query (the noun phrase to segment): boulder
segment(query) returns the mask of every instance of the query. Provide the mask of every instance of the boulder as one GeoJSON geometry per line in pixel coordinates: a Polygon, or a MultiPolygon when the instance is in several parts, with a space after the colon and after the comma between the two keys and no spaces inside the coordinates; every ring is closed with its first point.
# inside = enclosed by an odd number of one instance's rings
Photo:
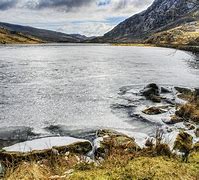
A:
{"type": "Polygon", "coordinates": [[[142,95],[146,97],[146,99],[148,99],[154,102],[158,102],[157,103],[161,102],[160,91],[159,93],[159,88],[156,84],[152,83],[152,84],[147,85],[141,92],[142,95]]]}
{"type": "Polygon", "coordinates": [[[184,121],[184,119],[175,115],[173,115],[173,117],[172,115],[170,119],[166,119],[162,121],[166,124],[174,124],[179,123],[184,121]]]}
{"type": "Polygon", "coordinates": [[[149,108],[148,108],[142,111],[144,113],[148,115],[156,115],[161,114],[167,112],[167,111],[162,109],[159,107],[151,107],[149,108]]]}
{"type": "Polygon", "coordinates": [[[169,88],[161,87],[161,93],[166,93],[164,94],[169,93],[171,93],[171,90],[167,89],[169,88]]]}
{"type": "Polygon", "coordinates": [[[156,84],[152,83],[153,84],[149,84],[140,92],[146,97],[147,97],[151,95],[154,95],[159,96],[159,88],[156,84]]]}
{"type": "Polygon", "coordinates": [[[98,130],[96,133],[97,138],[95,141],[95,146],[94,151],[95,157],[102,157],[104,158],[110,155],[114,152],[121,151],[119,152],[127,153],[131,153],[136,151],[140,149],[140,148],[136,143],[134,138],[129,137],[126,135],[122,133],[116,132],[118,131],[109,130],[103,129],[105,130],[98,130]]]}
{"type": "Polygon", "coordinates": [[[19,143],[9,147],[3,148],[3,150],[0,154],[0,159],[10,161],[20,161],[26,159],[30,160],[35,158],[40,159],[40,158],[49,157],[53,154],[57,154],[69,152],[81,154],[86,154],[91,151],[92,151],[92,146],[90,142],[86,140],[73,138],[71,137],[49,137],[45,138],[42,138],[24,142],[23,143],[19,143]]]}

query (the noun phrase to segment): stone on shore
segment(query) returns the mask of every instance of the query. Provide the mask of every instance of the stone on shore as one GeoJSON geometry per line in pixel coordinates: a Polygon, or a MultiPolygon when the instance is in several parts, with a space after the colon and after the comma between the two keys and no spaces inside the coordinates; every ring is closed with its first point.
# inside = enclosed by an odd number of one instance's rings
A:
{"type": "Polygon", "coordinates": [[[102,157],[104,158],[111,154],[111,153],[122,150],[125,153],[135,152],[136,151],[140,149],[140,148],[136,143],[134,138],[129,137],[126,135],[122,133],[116,131],[105,129],[103,130],[99,130],[96,132],[97,140],[96,138],[95,143],[96,141],[94,149],[94,153],[96,157],[102,157]]]}
{"type": "Polygon", "coordinates": [[[163,87],[161,87],[161,93],[167,94],[165,93],[171,93],[172,91],[167,88],[163,87]]]}
{"type": "Polygon", "coordinates": [[[161,114],[166,112],[168,112],[160,107],[150,107],[142,111],[144,114],[151,115],[156,115],[161,114]]]}
{"type": "Polygon", "coordinates": [[[146,99],[150,100],[157,103],[161,102],[161,99],[158,85],[154,84],[156,83],[150,83],[152,84],[148,84],[141,92],[142,95],[146,97],[146,99]]]}
{"type": "Polygon", "coordinates": [[[174,124],[179,123],[184,121],[185,120],[181,117],[175,115],[171,116],[170,123],[170,124],[174,124]]]}

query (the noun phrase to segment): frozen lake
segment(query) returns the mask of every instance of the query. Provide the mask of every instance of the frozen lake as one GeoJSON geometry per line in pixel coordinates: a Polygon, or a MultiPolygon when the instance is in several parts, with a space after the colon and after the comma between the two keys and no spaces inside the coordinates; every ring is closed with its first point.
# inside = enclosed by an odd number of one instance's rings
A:
{"type": "Polygon", "coordinates": [[[129,117],[124,114],[119,114],[114,112],[111,107],[118,96],[119,89],[124,86],[133,85],[137,88],[142,88],[148,83],[154,82],[161,85],[178,86],[199,87],[199,63],[197,57],[190,53],[182,51],[171,49],[151,47],[134,47],[84,44],[50,44],[46,45],[20,45],[0,46],[0,128],[10,126],[25,126],[32,127],[37,131],[42,131],[42,129],[51,125],[63,125],[71,131],[76,130],[83,131],[101,128],[108,128],[143,132],[151,129],[143,122],[135,122],[129,117]]]}

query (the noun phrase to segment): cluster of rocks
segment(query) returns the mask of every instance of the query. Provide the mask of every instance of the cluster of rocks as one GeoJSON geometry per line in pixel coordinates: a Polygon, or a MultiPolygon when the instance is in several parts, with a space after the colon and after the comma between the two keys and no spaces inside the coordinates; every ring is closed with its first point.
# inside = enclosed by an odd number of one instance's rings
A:
{"type": "Polygon", "coordinates": [[[181,87],[161,87],[154,83],[149,84],[141,90],[136,92],[131,89],[134,87],[129,87],[123,88],[123,94],[121,94],[122,98],[129,101],[132,105],[134,101],[136,106],[132,111],[131,117],[137,117],[140,121],[144,120],[148,122],[154,123],[163,128],[165,132],[168,136],[175,137],[177,132],[183,131],[189,134],[193,137],[193,141],[197,143],[199,135],[198,125],[199,119],[197,121],[198,115],[193,117],[195,118],[190,118],[190,114],[186,112],[187,106],[191,106],[187,108],[195,108],[198,109],[198,105],[193,102],[198,102],[199,98],[199,89],[197,88],[193,89],[181,87]],[[140,101],[137,104],[137,98],[140,101]],[[143,99],[144,96],[144,101],[143,99]]]}
{"type": "MultiPolygon", "coordinates": [[[[164,105],[155,105],[145,108],[147,109],[142,110],[143,113],[149,115],[155,115],[162,114],[167,112],[171,109],[176,113],[172,114],[171,114],[169,119],[164,119],[163,122],[169,125],[176,124],[176,123],[193,121],[197,123],[198,122],[199,122],[198,118],[199,118],[198,116],[194,116],[191,120],[190,115],[188,111],[186,115],[186,109],[184,108],[190,109],[194,107],[194,106],[190,104],[185,104],[188,102],[185,100],[187,97],[191,98],[196,101],[199,99],[199,90],[198,88],[192,89],[180,87],[174,87],[174,89],[173,90],[168,88],[163,87],[159,87],[157,84],[151,83],[153,84],[149,84],[140,92],[142,96],[144,96],[147,100],[151,100],[154,103],[161,103],[164,105]],[[163,95],[165,95],[166,94],[172,94],[173,98],[170,98],[170,99],[163,95]]],[[[193,126],[193,124],[192,127],[188,127],[190,128],[194,127],[193,126]]]]}

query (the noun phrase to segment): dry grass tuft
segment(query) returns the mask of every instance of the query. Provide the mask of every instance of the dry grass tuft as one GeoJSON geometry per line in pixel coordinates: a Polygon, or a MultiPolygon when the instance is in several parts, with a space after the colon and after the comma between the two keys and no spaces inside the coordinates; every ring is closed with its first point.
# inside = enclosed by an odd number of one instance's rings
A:
{"type": "Polygon", "coordinates": [[[39,164],[32,162],[34,163],[27,163],[25,162],[21,164],[15,169],[9,169],[5,176],[5,179],[10,180],[20,179],[23,180],[46,180],[52,175],[49,167],[42,165],[37,165],[39,164]]]}

